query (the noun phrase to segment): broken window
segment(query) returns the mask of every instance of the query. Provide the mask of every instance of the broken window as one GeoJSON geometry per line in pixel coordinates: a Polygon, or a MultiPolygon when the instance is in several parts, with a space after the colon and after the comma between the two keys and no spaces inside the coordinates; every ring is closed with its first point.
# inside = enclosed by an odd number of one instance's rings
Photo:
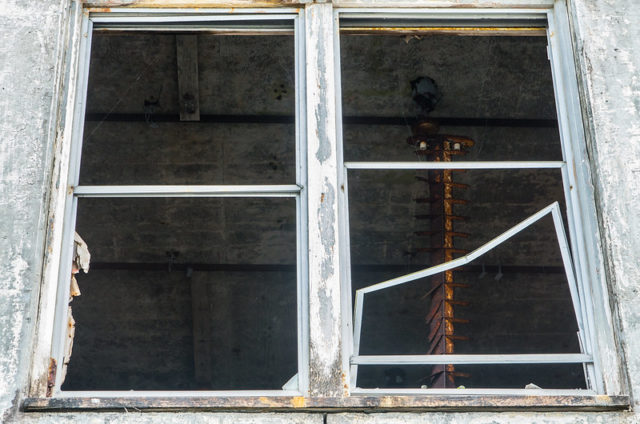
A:
{"type": "Polygon", "coordinates": [[[371,405],[387,398],[357,398],[358,394],[483,394],[552,395],[605,393],[594,345],[590,278],[594,266],[585,259],[591,234],[582,234],[581,214],[590,214],[589,197],[578,193],[580,178],[572,147],[583,142],[567,112],[557,70],[550,72],[546,33],[553,11],[414,10],[334,9],[327,3],[311,3],[303,9],[232,10],[102,9],[84,16],[78,61],[78,92],[60,167],[69,167],[66,190],[54,193],[64,206],[64,225],[55,225],[59,264],[56,308],[43,305],[43,328],[56,319],[50,345],[39,348],[50,366],[47,396],[114,398],[171,394],[208,397],[199,405],[320,408],[371,405]]]}
{"type": "Polygon", "coordinates": [[[383,20],[370,13],[346,12],[341,21],[342,136],[344,164],[343,181],[349,196],[343,213],[348,214],[349,280],[354,311],[350,385],[355,393],[436,393],[454,389],[481,390],[512,389],[589,389],[593,363],[585,325],[583,297],[571,254],[567,221],[567,168],[557,120],[553,84],[543,21],[496,22],[484,29],[470,21],[382,12],[383,20]]]}
{"type": "Polygon", "coordinates": [[[75,275],[80,291],[72,303],[75,332],[66,338],[74,346],[65,353],[68,372],[59,375],[55,386],[66,392],[94,390],[259,390],[297,393],[302,344],[299,308],[303,281],[300,261],[302,222],[300,216],[303,165],[300,160],[297,79],[296,14],[259,16],[195,15],[161,21],[114,14],[92,14],[93,32],[90,46],[83,137],[73,145],[71,219],[91,253],[91,271],[75,275]]]}

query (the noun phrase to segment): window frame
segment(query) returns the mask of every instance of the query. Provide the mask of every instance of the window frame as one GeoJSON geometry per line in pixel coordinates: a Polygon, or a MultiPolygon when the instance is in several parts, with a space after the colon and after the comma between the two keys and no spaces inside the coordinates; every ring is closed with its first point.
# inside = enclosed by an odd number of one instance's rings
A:
{"type": "MultiPolygon", "coordinates": [[[[306,329],[308,291],[306,285],[307,264],[306,179],[306,146],[304,142],[305,126],[304,69],[302,65],[304,56],[303,17],[304,11],[293,9],[249,9],[234,13],[231,9],[197,10],[173,10],[169,13],[160,9],[113,9],[109,12],[99,12],[84,11],[81,23],[82,38],[78,48],[77,90],[73,107],[73,128],[70,142],[67,172],[67,186],[60,251],[56,252],[59,259],[56,296],[50,357],[55,360],[49,371],[55,369],[49,382],[53,397],[74,397],[89,393],[113,397],[132,396],[130,391],[62,391],[62,369],[65,352],[66,329],[72,257],[78,198],[166,198],[187,197],[210,198],[295,198],[296,209],[297,313],[296,317],[298,390],[219,390],[197,391],[199,396],[299,396],[307,390],[308,336],[306,329]],[[93,31],[122,31],[118,25],[124,23],[128,25],[124,30],[131,31],[132,27],[147,32],[185,31],[185,27],[173,28],[171,23],[185,23],[190,33],[198,34],[205,33],[202,27],[190,26],[189,22],[241,23],[247,21],[268,21],[289,21],[292,29],[278,30],[288,34],[293,31],[295,66],[295,183],[276,185],[196,185],[80,185],[79,180],[92,42],[93,31]]],[[[160,394],[165,391],[135,390],[133,396],[151,396],[160,394]]],[[[175,396],[195,395],[196,391],[177,391],[170,391],[175,396]]],[[[207,27],[208,32],[218,32],[207,27]]],[[[259,36],[263,30],[257,30],[259,36]]]]}
{"type": "MultiPolygon", "coordinates": [[[[345,345],[343,352],[343,367],[350,369],[350,389],[352,394],[370,395],[375,394],[455,394],[457,389],[360,389],[356,384],[357,363],[363,358],[353,354],[359,343],[355,334],[361,330],[352,320],[362,306],[356,301],[356,310],[352,313],[348,191],[348,169],[496,169],[557,168],[561,170],[566,204],[572,261],[571,267],[575,270],[579,297],[583,300],[576,303],[582,309],[574,312],[582,318],[585,346],[580,346],[589,357],[589,361],[580,361],[585,365],[586,390],[569,390],[547,389],[536,390],[538,395],[569,394],[602,394],[607,392],[606,387],[620,387],[602,370],[603,343],[596,343],[596,332],[612,342],[613,336],[610,328],[597,327],[595,316],[611,316],[606,305],[593,302],[595,292],[605,299],[602,282],[603,277],[593,263],[603,263],[593,246],[599,246],[593,195],[590,191],[589,170],[583,155],[581,163],[575,163],[576,151],[586,155],[581,109],[578,102],[579,94],[568,28],[568,16],[563,2],[555,2],[554,7],[537,9],[483,9],[411,8],[409,14],[406,8],[344,8],[335,10],[334,47],[336,51],[335,71],[337,82],[336,106],[337,116],[342,117],[340,70],[340,17],[365,17],[375,22],[390,19],[388,32],[402,33],[404,29],[396,22],[408,19],[415,20],[425,17],[444,23],[458,19],[482,23],[484,27],[491,27],[491,22],[528,21],[533,25],[538,21],[546,27],[547,49],[551,69],[563,160],[560,164],[542,161],[453,162],[437,164],[433,162],[346,162],[343,157],[342,120],[338,120],[337,132],[339,163],[339,180],[342,188],[340,208],[341,242],[342,246],[343,338],[345,345]]],[[[424,364],[427,359],[404,355],[384,355],[384,358],[372,355],[371,360],[385,360],[380,364],[399,365],[395,360],[404,360],[424,364]]],[[[483,394],[529,394],[531,389],[466,389],[464,393],[483,394]]],[[[445,29],[442,33],[457,34],[461,32],[486,34],[486,28],[477,29],[470,25],[468,29],[459,27],[445,29]]],[[[610,352],[606,352],[607,366],[620,367],[618,361],[611,361],[610,352]]],[[[495,355],[494,361],[504,361],[508,355],[495,355]]],[[[480,360],[494,355],[474,355],[480,360]]]]}
{"type": "Polygon", "coordinates": [[[81,2],[72,2],[68,32],[69,44],[66,52],[58,140],[55,147],[49,213],[49,225],[31,372],[29,396],[22,405],[28,411],[83,409],[161,408],[254,410],[258,408],[273,410],[393,410],[397,408],[416,410],[485,410],[489,408],[547,410],[587,409],[614,410],[628,408],[629,400],[614,336],[596,214],[596,209],[585,139],[568,14],[563,0],[537,4],[534,9],[524,9],[508,0],[499,1],[504,7],[459,8],[457,2],[433,8],[418,7],[426,1],[402,8],[391,8],[382,0],[370,0],[365,7],[341,7],[341,3],[310,3],[298,9],[279,5],[265,9],[225,9],[216,7],[196,9],[136,8],[84,8],[81,2]],[[73,141],[84,124],[84,94],[86,90],[91,30],[88,26],[90,14],[118,12],[152,16],[168,13],[297,14],[296,38],[297,94],[300,98],[296,110],[301,142],[297,155],[306,165],[301,173],[302,186],[298,214],[307,229],[298,236],[298,252],[305,249],[299,260],[305,265],[302,299],[297,308],[304,310],[297,330],[303,334],[302,354],[299,358],[300,394],[235,391],[188,392],[81,392],[68,397],[46,397],[47,386],[51,376],[51,353],[55,328],[65,323],[54,323],[57,297],[66,310],[66,296],[59,296],[59,286],[68,291],[68,284],[61,284],[63,234],[70,234],[69,201],[74,186],[65,183],[73,174],[73,141]],[[579,222],[580,274],[587,275],[590,315],[591,337],[597,337],[593,354],[600,363],[602,385],[597,391],[568,396],[546,392],[522,394],[492,390],[481,395],[417,394],[378,393],[374,395],[352,392],[349,375],[352,340],[352,313],[348,266],[344,266],[348,248],[348,227],[345,221],[346,193],[342,152],[339,39],[339,18],[342,13],[367,12],[377,14],[414,12],[483,15],[501,13],[511,16],[532,13],[545,15],[549,26],[549,48],[561,132],[571,186],[570,195],[575,208],[570,213],[579,222]],[[332,252],[323,256],[322,223],[336,233],[332,252]],[[337,203],[322,207],[326,187],[335,189],[337,203]],[[328,157],[323,160],[316,155],[321,145],[329,149],[328,157]],[[320,273],[323,264],[333,268],[335,273],[326,277],[320,273]],[[321,63],[325,66],[322,73],[305,63],[321,63]],[[330,219],[322,222],[322,213],[331,214],[330,219]],[[328,317],[333,320],[325,327],[321,321],[328,317]]]}

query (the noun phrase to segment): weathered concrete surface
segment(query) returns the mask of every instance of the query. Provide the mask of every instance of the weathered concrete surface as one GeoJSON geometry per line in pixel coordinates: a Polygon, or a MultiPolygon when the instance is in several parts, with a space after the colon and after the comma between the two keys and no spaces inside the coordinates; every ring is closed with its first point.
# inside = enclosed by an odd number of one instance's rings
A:
{"type": "Polygon", "coordinates": [[[637,306],[640,300],[639,284],[640,280],[640,225],[640,186],[637,182],[640,172],[640,44],[639,11],[634,0],[582,0],[573,2],[573,13],[577,44],[576,50],[581,67],[581,74],[589,118],[588,137],[597,202],[605,252],[605,259],[613,304],[616,308],[620,334],[619,340],[622,346],[634,405],[638,403],[637,392],[640,387],[640,311],[637,306]]]}
{"type": "MultiPolygon", "coordinates": [[[[47,190],[53,140],[52,121],[55,117],[59,33],[66,24],[61,18],[67,0],[3,1],[0,10],[0,135],[0,300],[0,420],[32,423],[103,422],[183,422],[244,423],[320,422],[323,415],[285,414],[268,414],[158,413],[148,414],[126,413],[24,414],[16,410],[16,396],[26,389],[41,263],[46,213],[44,194],[47,190]]],[[[640,28],[638,24],[640,13],[635,0],[573,0],[572,6],[577,34],[579,56],[584,68],[584,88],[593,125],[589,128],[595,187],[599,206],[608,272],[618,310],[617,316],[632,394],[640,388],[640,292],[638,284],[640,280],[640,185],[635,182],[640,175],[640,28]]],[[[402,423],[406,422],[471,423],[617,423],[640,422],[636,413],[509,413],[421,414],[340,414],[327,416],[328,423],[402,423]]]]}
{"type": "Polygon", "coordinates": [[[37,291],[42,261],[48,185],[54,129],[52,125],[56,113],[59,46],[59,34],[65,25],[63,8],[68,1],[46,0],[23,1],[17,0],[3,0],[0,6],[0,164],[0,305],[0,422],[16,407],[16,396],[26,388],[33,328],[36,316],[37,291]]]}

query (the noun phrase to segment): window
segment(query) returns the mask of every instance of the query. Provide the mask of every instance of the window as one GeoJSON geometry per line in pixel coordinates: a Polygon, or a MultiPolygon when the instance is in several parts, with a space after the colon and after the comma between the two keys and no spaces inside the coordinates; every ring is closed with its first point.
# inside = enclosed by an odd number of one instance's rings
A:
{"type": "Polygon", "coordinates": [[[114,12],[92,14],[86,26],[93,39],[85,44],[89,58],[86,106],[78,108],[78,117],[84,116],[84,131],[78,131],[71,155],[69,213],[60,278],[63,286],[71,272],[72,227],[91,253],[89,269],[75,275],[78,286],[67,314],[67,295],[59,296],[60,320],[69,319],[73,334],[60,325],[54,339],[54,356],[62,366],[54,386],[63,393],[88,391],[235,390],[299,394],[298,372],[304,360],[301,307],[304,290],[304,243],[305,221],[301,219],[305,173],[301,145],[299,55],[298,14],[179,14],[166,18],[114,12]]]}
{"type": "Polygon", "coordinates": [[[341,15],[341,65],[343,118],[344,182],[347,191],[350,262],[349,275],[354,297],[354,334],[351,374],[352,392],[447,393],[448,389],[465,388],[466,393],[484,389],[592,389],[594,369],[583,301],[585,288],[574,268],[567,234],[574,234],[573,215],[565,227],[570,182],[556,116],[551,70],[547,55],[546,16],[533,14],[477,29],[477,20],[459,14],[455,21],[430,14],[381,13],[379,17],[362,11],[341,15]]]}
{"type": "MultiPolygon", "coordinates": [[[[311,4],[302,9],[231,10],[135,9],[90,10],[84,17],[70,77],[76,84],[57,170],[68,189],[55,191],[52,208],[59,212],[50,236],[58,247],[47,266],[39,327],[41,333],[35,356],[33,397],[25,408],[59,405],[47,399],[95,397],[102,408],[126,403],[118,398],[172,397],[172,405],[194,406],[179,399],[205,397],[200,406],[308,408],[383,406],[378,395],[396,396],[399,407],[429,407],[435,394],[577,396],[581,407],[603,402],[591,396],[616,386],[616,379],[602,375],[600,345],[610,343],[610,333],[595,318],[607,314],[597,280],[592,199],[587,185],[589,169],[576,163],[583,143],[572,66],[553,57],[567,52],[566,32],[555,23],[565,9],[410,9],[341,9],[329,4],[311,4]],[[42,374],[47,362],[48,389],[43,389],[42,374]],[[68,284],[74,274],[81,294],[68,284]]],[[[501,406],[500,400],[486,398],[487,405],[501,406]]]]}

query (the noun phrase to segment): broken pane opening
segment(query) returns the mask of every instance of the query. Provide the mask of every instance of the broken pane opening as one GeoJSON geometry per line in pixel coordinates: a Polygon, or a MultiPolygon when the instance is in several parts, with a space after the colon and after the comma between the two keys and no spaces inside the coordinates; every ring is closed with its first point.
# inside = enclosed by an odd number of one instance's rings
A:
{"type": "MultiPolygon", "coordinates": [[[[575,281],[562,262],[545,266],[533,265],[512,265],[520,262],[524,252],[532,248],[532,243],[539,243],[539,233],[548,233],[544,249],[561,257],[560,249],[550,217],[545,217],[473,260],[444,272],[370,292],[361,298],[356,291],[356,301],[364,305],[356,309],[356,355],[395,355],[396,360],[402,360],[402,355],[498,355],[495,360],[510,360],[508,355],[563,354],[580,353],[582,349],[575,309],[575,281]],[[498,266],[485,264],[499,258],[498,266]]],[[[541,381],[545,381],[544,389],[585,388],[585,377],[582,364],[533,364],[522,360],[520,372],[514,374],[509,366],[494,364],[448,364],[447,371],[459,386],[478,388],[519,388],[517,382],[532,369],[536,369],[536,379],[527,382],[542,388],[541,381]],[[479,374],[461,371],[460,367],[481,370],[479,374]]],[[[385,367],[365,365],[358,367],[358,387],[368,388],[372,387],[437,388],[437,377],[444,369],[444,365],[421,365],[408,366],[397,363],[385,367]]],[[[368,283],[361,290],[376,289],[368,283]]]]}

